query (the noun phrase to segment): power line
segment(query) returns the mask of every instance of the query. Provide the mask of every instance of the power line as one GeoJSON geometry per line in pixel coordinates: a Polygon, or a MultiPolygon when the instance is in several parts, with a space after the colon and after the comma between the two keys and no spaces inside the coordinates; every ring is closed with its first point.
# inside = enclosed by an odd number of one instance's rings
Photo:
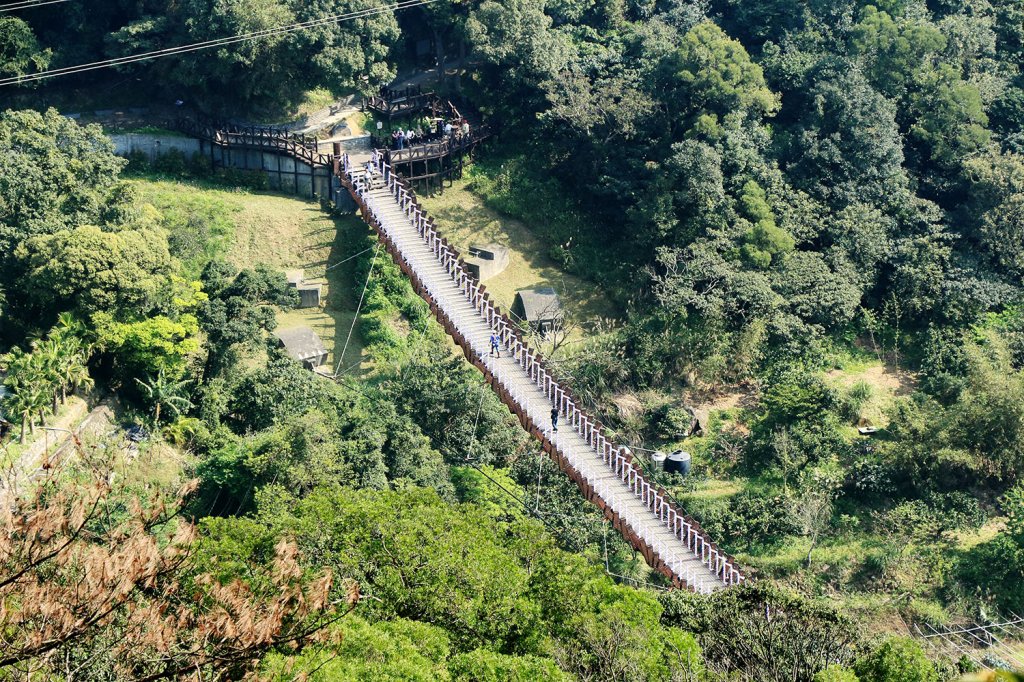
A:
{"type": "Polygon", "coordinates": [[[439,0],[400,0],[396,4],[332,15],[318,19],[211,40],[122,57],[68,67],[63,67],[25,76],[10,77],[0,80],[0,86],[35,81],[60,76],[133,63],[166,56],[170,56],[257,39],[279,35],[332,23],[340,23],[383,13],[432,3],[439,0]]]}
{"type": "Polygon", "coordinates": [[[66,75],[129,64],[167,56],[171,56],[263,38],[276,36],[332,23],[341,23],[388,12],[392,12],[433,3],[440,0],[400,0],[393,4],[327,16],[321,18],[268,29],[185,45],[67,67],[21,76],[17,76],[0,79],[0,86],[26,83],[66,75]]]}
{"type": "Polygon", "coordinates": [[[355,254],[333,264],[326,267],[325,270],[328,271],[333,269],[349,261],[374,249],[376,247],[371,246],[355,254]]]}
{"type": "Polygon", "coordinates": [[[21,0],[23,1],[8,3],[0,6],[0,12],[9,12],[55,4],[57,4],[70,1],[68,0],[21,0]]]}

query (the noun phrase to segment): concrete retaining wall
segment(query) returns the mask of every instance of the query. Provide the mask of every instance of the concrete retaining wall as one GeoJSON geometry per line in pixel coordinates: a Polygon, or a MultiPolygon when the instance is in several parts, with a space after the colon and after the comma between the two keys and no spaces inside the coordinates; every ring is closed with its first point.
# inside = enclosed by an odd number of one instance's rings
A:
{"type": "Polygon", "coordinates": [[[371,135],[366,133],[365,135],[356,136],[338,141],[341,147],[342,151],[348,152],[359,151],[366,151],[368,152],[372,150],[371,135]]]}
{"type": "Polygon", "coordinates": [[[122,156],[126,156],[133,152],[145,154],[150,161],[154,161],[157,157],[172,150],[176,150],[188,157],[201,151],[201,144],[199,140],[182,136],[146,134],[125,133],[110,135],[115,147],[115,153],[122,156]]]}
{"type": "MultiPolygon", "coordinates": [[[[144,154],[149,161],[154,161],[160,156],[175,150],[189,157],[199,154],[211,160],[216,167],[222,167],[264,172],[268,176],[269,185],[272,190],[307,198],[322,197],[337,200],[339,211],[354,212],[356,207],[348,192],[341,190],[339,182],[330,168],[306,163],[284,154],[277,154],[267,150],[235,149],[220,147],[201,140],[182,136],[126,133],[111,136],[117,155],[126,156],[133,152],[144,154]]],[[[342,142],[342,149],[346,151],[369,149],[370,135],[352,138],[342,142]]]]}

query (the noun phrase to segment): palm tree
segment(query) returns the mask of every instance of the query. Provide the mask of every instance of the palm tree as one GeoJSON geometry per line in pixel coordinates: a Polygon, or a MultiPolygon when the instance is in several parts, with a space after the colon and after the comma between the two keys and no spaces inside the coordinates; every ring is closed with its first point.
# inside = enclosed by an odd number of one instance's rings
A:
{"type": "Polygon", "coordinates": [[[17,415],[20,417],[21,427],[20,440],[23,444],[27,437],[28,425],[34,408],[26,398],[25,394],[20,392],[16,392],[8,395],[5,401],[6,411],[12,416],[17,415]]]}
{"type": "Polygon", "coordinates": [[[58,358],[56,364],[56,375],[61,403],[66,402],[69,389],[73,394],[79,387],[90,387],[94,383],[88,372],[87,366],[89,351],[78,336],[58,330],[51,335],[51,339],[55,339],[59,346],[58,358]]]}
{"type": "Polygon", "coordinates": [[[29,427],[34,434],[34,424],[32,417],[37,408],[39,396],[39,374],[32,354],[26,352],[20,348],[16,347],[3,357],[3,363],[7,368],[6,386],[10,389],[11,394],[8,398],[8,403],[11,413],[21,416],[21,439],[23,443],[26,438],[26,431],[29,427]]]}
{"type": "Polygon", "coordinates": [[[184,390],[189,380],[176,381],[167,377],[162,368],[148,383],[136,378],[136,381],[154,407],[154,420],[159,423],[161,416],[162,407],[165,406],[176,416],[191,408],[193,404],[184,396],[184,390]]]}
{"type": "Polygon", "coordinates": [[[49,404],[49,396],[45,387],[41,383],[23,382],[7,400],[11,413],[19,415],[21,419],[21,442],[25,441],[28,435],[26,431],[35,434],[35,414],[40,412],[40,421],[42,421],[41,414],[49,404]]]}
{"type": "Polygon", "coordinates": [[[73,394],[80,388],[90,388],[94,385],[94,381],[89,374],[85,359],[83,355],[80,354],[71,356],[71,360],[62,367],[62,401],[66,400],[68,389],[73,394]]]}
{"type": "Polygon", "coordinates": [[[58,412],[58,398],[61,394],[62,382],[61,378],[63,365],[67,359],[67,353],[64,346],[56,336],[51,336],[50,338],[36,342],[33,346],[32,360],[39,373],[40,380],[49,387],[53,415],[58,412]]]}

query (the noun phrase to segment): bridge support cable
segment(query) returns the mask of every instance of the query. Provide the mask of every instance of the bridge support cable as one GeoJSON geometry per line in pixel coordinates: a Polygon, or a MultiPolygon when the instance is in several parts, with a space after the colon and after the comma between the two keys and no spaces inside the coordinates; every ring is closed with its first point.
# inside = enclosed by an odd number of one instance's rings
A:
{"type": "Polygon", "coordinates": [[[680,585],[703,593],[738,583],[745,579],[733,559],[716,546],[696,521],[676,506],[663,488],[650,482],[627,449],[613,443],[600,423],[580,407],[572,391],[560,383],[533,349],[525,343],[521,330],[491,300],[486,288],[466,270],[459,254],[438,231],[405,182],[399,179],[381,155],[374,152],[368,166],[352,164],[347,154],[333,160],[336,175],[358,205],[365,220],[375,229],[392,258],[412,281],[415,290],[428,302],[433,313],[528,431],[542,442],[543,449],[600,509],[633,547],[640,551],[651,566],[680,585]],[[563,416],[565,428],[557,433],[545,426],[552,406],[563,416]],[[489,337],[494,332],[507,352],[500,359],[489,356],[489,337]]]}

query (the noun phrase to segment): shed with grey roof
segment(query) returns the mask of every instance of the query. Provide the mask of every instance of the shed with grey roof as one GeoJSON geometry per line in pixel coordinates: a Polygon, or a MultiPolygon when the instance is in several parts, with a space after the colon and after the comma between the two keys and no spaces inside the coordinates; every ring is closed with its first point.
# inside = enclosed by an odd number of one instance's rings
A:
{"type": "Polygon", "coordinates": [[[279,344],[287,353],[292,358],[302,363],[308,369],[314,369],[326,363],[328,354],[327,350],[319,336],[308,325],[282,330],[276,333],[279,344]]]}
{"type": "Polygon", "coordinates": [[[549,331],[557,326],[562,321],[563,313],[559,297],[554,289],[550,287],[541,287],[533,289],[517,291],[511,310],[513,316],[528,323],[531,327],[542,333],[549,331]]]}

